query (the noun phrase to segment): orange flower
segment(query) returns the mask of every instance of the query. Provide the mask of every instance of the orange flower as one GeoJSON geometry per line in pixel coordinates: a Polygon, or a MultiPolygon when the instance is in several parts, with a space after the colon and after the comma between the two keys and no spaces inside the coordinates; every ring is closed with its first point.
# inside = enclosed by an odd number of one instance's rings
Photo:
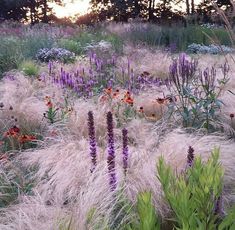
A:
{"type": "Polygon", "coordinates": [[[159,104],[164,104],[165,100],[164,98],[160,98],[156,99],[159,104]]]}
{"type": "Polygon", "coordinates": [[[145,71],[141,73],[141,75],[142,77],[147,76],[151,75],[150,74],[149,72],[145,71]]]}
{"type": "Polygon", "coordinates": [[[20,130],[17,126],[14,126],[8,130],[4,135],[4,137],[11,137],[9,136],[14,137],[15,137],[19,134],[20,130]]]}
{"type": "Polygon", "coordinates": [[[46,105],[48,108],[52,108],[53,106],[52,102],[50,101],[49,100],[46,104],[46,105]]]}
{"type": "Polygon", "coordinates": [[[107,100],[107,96],[103,95],[102,95],[100,99],[100,102],[105,102],[107,100]]]}
{"type": "Polygon", "coordinates": [[[118,89],[113,93],[112,97],[115,98],[119,96],[119,89],[118,89]]]}
{"type": "Polygon", "coordinates": [[[111,95],[112,91],[112,88],[110,87],[104,90],[106,94],[111,95]]]}
{"type": "Polygon", "coordinates": [[[126,98],[125,97],[124,102],[128,104],[133,105],[134,101],[130,96],[126,98]]]}
{"type": "Polygon", "coordinates": [[[130,97],[130,93],[131,92],[127,91],[124,96],[124,100],[125,99],[129,97],[130,97]]]}
{"type": "Polygon", "coordinates": [[[144,113],[144,110],[142,106],[141,106],[138,111],[138,112],[143,113],[144,113]]]}
{"type": "Polygon", "coordinates": [[[48,101],[52,100],[51,99],[51,97],[47,96],[45,96],[45,100],[48,101]]]}
{"type": "Polygon", "coordinates": [[[34,135],[21,135],[18,139],[21,144],[22,142],[22,144],[26,142],[29,142],[37,139],[36,138],[34,135]]]}

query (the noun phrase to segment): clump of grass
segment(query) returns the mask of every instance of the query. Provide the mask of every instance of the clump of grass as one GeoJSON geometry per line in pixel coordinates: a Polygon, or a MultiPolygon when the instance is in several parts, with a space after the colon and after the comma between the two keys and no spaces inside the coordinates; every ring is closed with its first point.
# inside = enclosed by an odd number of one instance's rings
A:
{"type": "Polygon", "coordinates": [[[0,77],[5,72],[14,69],[16,69],[19,64],[22,60],[23,58],[20,45],[19,40],[13,37],[1,37],[0,48],[0,77]]]}
{"type": "Polygon", "coordinates": [[[18,196],[24,194],[28,194],[28,195],[32,194],[33,182],[30,170],[23,169],[23,168],[11,162],[10,160],[6,159],[6,161],[0,171],[0,208],[6,207],[17,202],[18,196]]]}
{"type": "Polygon", "coordinates": [[[221,45],[231,46],[231,42],[228,34],[225,29],[221,28],[215,28],[211,29],[199,26],[200,25],[190,25],[186,27],[178,27],[176,31],[174,27],[168,27],[164,26],[160,27],[152,24],[133,24],[127,32],[123,35],[129,40],[135,44],[144,44],[148,46],[155,47],[163,46],[164,47],[168,47],[174,44],[177,50],[182,51],[187,49],[188,45],[195,43],[207,45],[211,45],[211,39],[206,35],[216,35],[216,36],[221,45]]]}
{"type": "Polygon", "coordinates": [[[57,44],[59,48],[60,47],[70,51],[71,52],[75,53],[77,55],[81,55],[83,52],[83,47],[82,47],[80,42],[79,41],[75,41],[71,39],[65,38],[61,38],[63,39],[58,40],[57,44]]]}
{"type": "Polygon", "coordinates": [[[28,76],[37,76],[39,73],[39,67],[34,61],[30,60],[26,60],[22,62],[19,66],[19,70],[23,71],[24,74],[28,76]]]}

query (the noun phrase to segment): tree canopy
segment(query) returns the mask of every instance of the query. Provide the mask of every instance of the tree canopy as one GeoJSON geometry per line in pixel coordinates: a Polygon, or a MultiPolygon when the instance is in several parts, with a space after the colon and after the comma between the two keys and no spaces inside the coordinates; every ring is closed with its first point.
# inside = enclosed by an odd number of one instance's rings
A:
{"type": "MultiPolygon", "coordinates": [[[[90,0],[91,7],[92,11],[86,15],[82,16],[76,21],[80,23],[92,23],[97,21],[112,20],[119,22],[126,22],[130,19],[139,18],[145,21],[164,23],[167,22],[173,22],[189,20],[190,18],[194,18],[194,21],[200,21],[204,23],[213,21],[212,16],[215,10],[213,4],[214,2],[220,8],[225,11],[233,10],[233,6],[229,0],[201,0],[200,4],[196,5],[194,0],[90,0]]],[[[56,19],[53,10],[50,6],[49,2],[53,2],[63,5],[63,0],[0,0],[0,19],[5,20],[11,19],[19,21],[26,21],[32,24],[40,22],[46,23],[56,19]]]]}

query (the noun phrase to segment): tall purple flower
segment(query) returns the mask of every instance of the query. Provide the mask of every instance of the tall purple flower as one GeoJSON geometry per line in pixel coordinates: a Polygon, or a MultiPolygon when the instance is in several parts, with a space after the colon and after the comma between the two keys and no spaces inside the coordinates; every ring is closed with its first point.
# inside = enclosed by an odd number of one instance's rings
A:
{"type": "Polygon", "coordinates": [[[127,170],[128,166],[128,133],[127,129],[124,128],[122,131],[123,148],[122,150],[123,156],[123,164],[124,174],[126,175],[127,170]]]}
{"type": "Polygon", "coordinates": [[[187,165],[188,167],[192,167],[194,160],[194,149],[190,146],[189,146],[187,158],[187,165]]]}
{"type": "Polygon", "coordinates": [[[90,151],[91,159],[92,163],[91,172],[93,172],[97,164],[97,158],[96,143],[95,134],[94,119],[92,111],[89,111],[88,114],[88,131],[90,146],[90,151]]]}
{"type": "Polygon", "coordinates": [[[48,64],[49,74],[50,76],[52,72],[52,64],[53,66],[52,61],[49,60],[48,64]]]}
{"type": "Polygon", "coordinates": [[[214,214],[218,215],[220,217],[224,217],[225,215],[224,205],[222,193],[221,194],[215,201],[214,210],[214,214]]]}
{"type": "Polygon", "coordinates": [[[113,116],[111,112],[108,112],[107,115],[107,123],[108,141],[108,155],[107,160],[109,175],[109,182],[111,189],[111,191],[114,191],[116,187],[117,183],[116,179],[115,166],[115,157],[114,140],[113,123],[113,116]]]}

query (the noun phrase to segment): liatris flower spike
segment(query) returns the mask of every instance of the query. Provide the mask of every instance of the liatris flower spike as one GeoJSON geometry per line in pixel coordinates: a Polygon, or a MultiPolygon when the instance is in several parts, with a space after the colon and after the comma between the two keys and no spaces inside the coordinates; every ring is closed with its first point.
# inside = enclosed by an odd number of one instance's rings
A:
{"type": "Polygon", "coordinates": [[[108,155],[107,160],[109,176],[109,182],[111,189],[111,191],[114,191],[116,188],[117,183],[116,179],[115,166],[115,158],[114,141],[113,124],[113,116],[111,112],[108,112],[107,115],[107,123],[108,141],[108,155]]]}
{"type": "Polygon", "coordinates": [[[190,146],[189,146],[187,158],[187,165],[188,167],[192,167],[194,159],[194,149],[190,146]]]}
{"type": "Polygon", "coordinates": [[[128,133],[127,129],[124,128],[122,131],[123,147],[123,152],[122,150],[123,156],[123,164],[124,174],[126,175],[127,170],[128,166],[128,135],[127,137],[128,133]]]}
{"type": "Polygon", "coordinates": [[[88,131],[90,147],[90,154],[92,163],[92,167],[90,171],[93,172],[97,164],[97,156],[96,145],[95,132],[94,119],[92,111],[89,111],[88,114],[88,131]]]}

